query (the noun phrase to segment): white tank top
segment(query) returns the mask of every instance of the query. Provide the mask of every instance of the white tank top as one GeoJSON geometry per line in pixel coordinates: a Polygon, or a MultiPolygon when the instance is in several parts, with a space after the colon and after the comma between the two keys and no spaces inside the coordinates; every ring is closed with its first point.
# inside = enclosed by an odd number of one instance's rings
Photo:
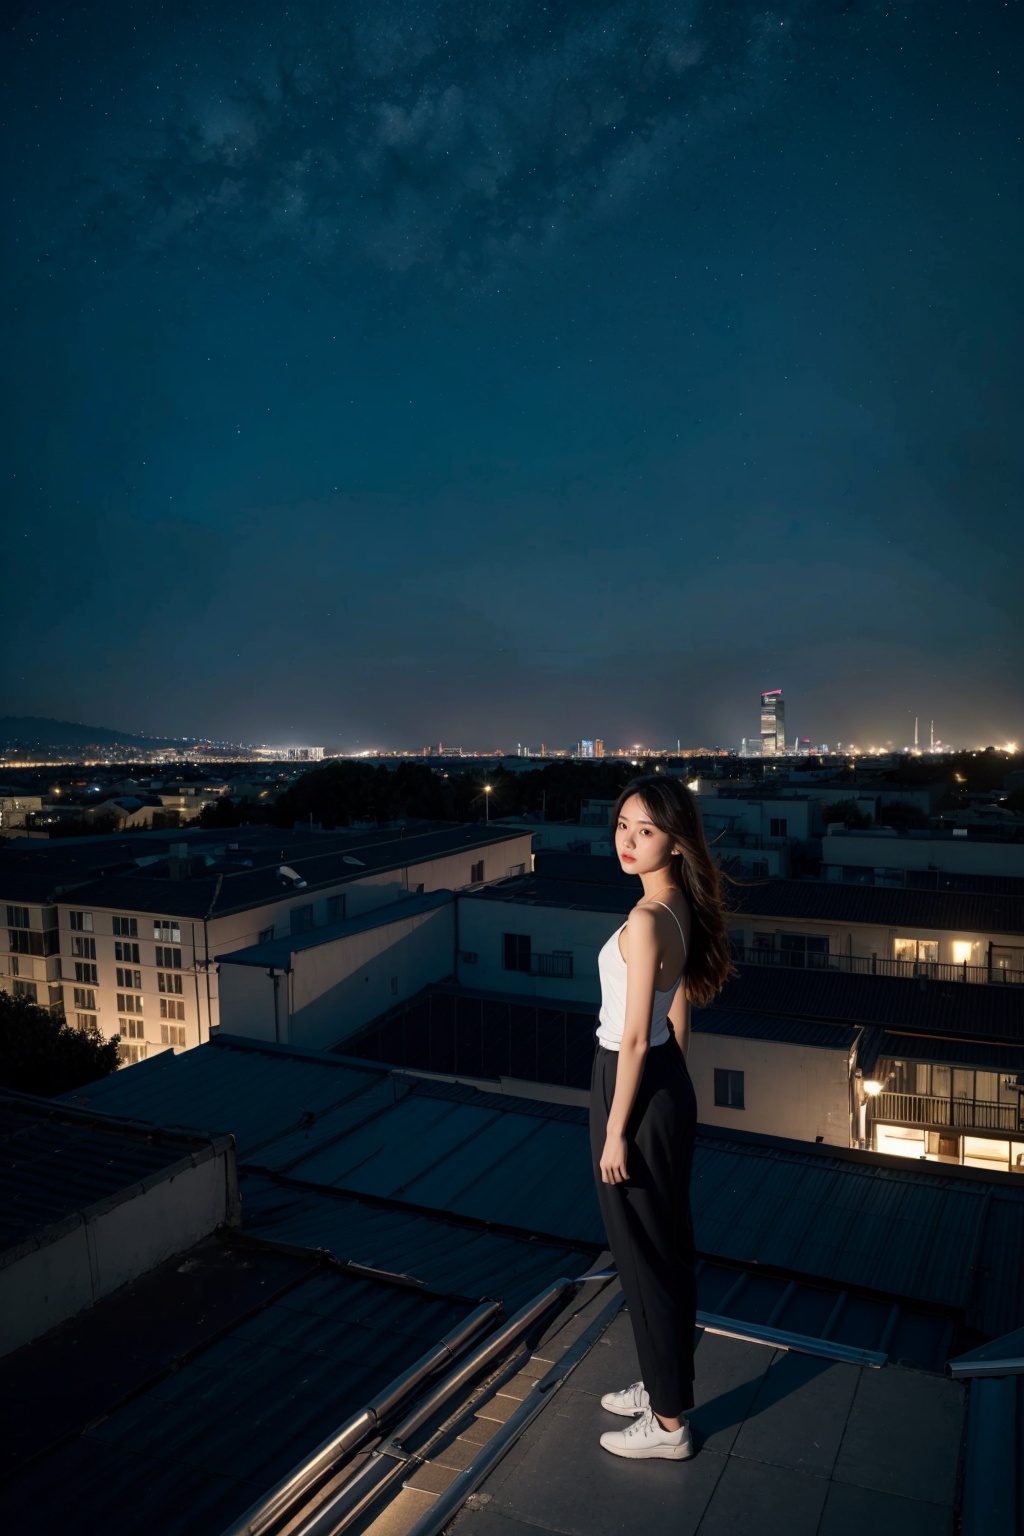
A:
{"type": "MultiPolygon", "coordinates": [[[[627,967],[617,943],[625,923],[612,934],[599,953],[598,962],[602,999],[597,1036],[598,1042],[608,1050],[619,1051],[624,1029],[626,1005],[627,967]]],[[[653,1003],[649,1044],[653,1048],[666,1042],[671,1034],[667,1021],[672,1000],[678,987],[678,982],[668,991],[655,990],[653,1003]]],[[[672,908],[665,903],[652,898],[652,903],[666,907],[677,923],[683,945],[683,970],[685,970],[687,950],[682,925],[672,908]]]]}

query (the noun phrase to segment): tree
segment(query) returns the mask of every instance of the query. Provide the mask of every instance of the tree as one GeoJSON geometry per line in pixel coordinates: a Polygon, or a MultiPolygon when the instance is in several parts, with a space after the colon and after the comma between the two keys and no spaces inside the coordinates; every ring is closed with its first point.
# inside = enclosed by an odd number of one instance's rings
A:
{"type": "Polygon", "coordinates": [[[68,1026],[62,1015],[53,1014],[26,999],[0,991],[0,1086],[43,1096],[56,1096],[107,1075],[118,1067],[118,1036],[109,1042],[68,1026]]]}

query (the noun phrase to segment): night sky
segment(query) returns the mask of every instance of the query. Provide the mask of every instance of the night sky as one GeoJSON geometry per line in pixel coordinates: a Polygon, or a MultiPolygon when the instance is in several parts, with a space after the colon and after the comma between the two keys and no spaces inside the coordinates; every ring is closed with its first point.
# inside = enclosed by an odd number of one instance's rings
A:
{"type": "Polygon", "coordinates": [[[8,4],[3,51],[4,554],[0,713],[49,715],[143,732],[357,747],[575,742],[733,745],[758,730],[758,692],[785,689],[788,734],[879,745],[910,740],[914,712],[954,744],[1024,738],[1022,192],[1024,12],[999,0],[780,3],[479,0],[106,1],[102,4],[8,4]]]}

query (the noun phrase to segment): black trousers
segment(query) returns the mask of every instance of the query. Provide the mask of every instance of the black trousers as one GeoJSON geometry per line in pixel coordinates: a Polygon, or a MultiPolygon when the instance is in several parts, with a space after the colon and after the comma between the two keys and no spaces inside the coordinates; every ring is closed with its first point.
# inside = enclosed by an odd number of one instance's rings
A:
{"type": "Polygon", "coordinates": [[[694,1340],[696,1313],[695,1254],[689,1195],[697,1113],[695,1096],[684,1058],[673,1039],[648,1051],[636,1100],[627,1125],[627,1183],[615,1185],[604,1184],[599,1167],[615,1085],[618,1053],[598,1045],[593,1066],[590,1108],[590,1139],[595,1178],[609,1246],[616,1264],[633,1329],[642,1377],[654,1411],[665,1417],[680,1416],[693,1406],[694,1340]]]}

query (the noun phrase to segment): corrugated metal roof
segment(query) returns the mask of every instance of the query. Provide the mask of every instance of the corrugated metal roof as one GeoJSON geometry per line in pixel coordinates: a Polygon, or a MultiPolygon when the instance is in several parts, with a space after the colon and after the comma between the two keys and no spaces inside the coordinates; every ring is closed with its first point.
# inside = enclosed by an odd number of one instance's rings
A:
{"type": "Polygon", "coordinates": [[[906,1031],[984,1038],[997,1043],[1019,1041],[1024,1033],[1024,989],[1015,986],[851,975],[829,971],[747,965],[729,982],[712,1007],[840,1022],[850,1025],[878,1024],[906,1031]]]}
{"type": "Polygon", "coordinates": [[[720,1006],[692,1010],[691,1026],[696,1032],[772,1041],[848,1053],[859,1035],[856,1028],[837,1023],[827,1023],[804,1019],[794,1019],[778,1015],[765,1015],[728,1010],[720,1006]]]}
{"type": "Polygon", "coordinates": [[[217,962],[290,970],[293,955],[351,936],[414,918],[451,903],[454,895],[449,889],[420,894],[387,904],[356,917],[307,932],[288,936],[216,956],[217,962]]]}
{"type": "Polygon", "coordinates": [[[13,1095],[0,1096],[0,1251],[10,1249],[36,1233],[102,1201],[132,1189],[200,1149],[209,1148],[209,1138],[201,1135],[179,1135],[81,1113],[61,1103],[13,1095]]]}
{"type": "MultiPolygon", "coordinates": [[[[573,1241],[601,1244],[603,1236],[591,1174],[585,1111],[419,1080],[313,1054],[235,1043],[199,1047],[175,1060],[186,1069],[162,1074],[160,1095],[153,1094],[153,1067],[123,1069],[95,1105],[148,1116],[157,1098],[163,1121],[195,1120],[197,1105],[217,1104],[220,1128],[232,1129],[232,1079],[246,1125],[244,1161],[294,1178],[573,1241]],[[312,1123],[295,1122],[303,1097],[324,1107],[312,1123]],[[207,1072],[216,1092],[202,1089],[207,1072]]],[[[698,1247],[710,1255],[965,1309],[973,1326],[990,1335],[1020,1324],[1024,1295],[1011,1284],[1024,1244],[1024,1179],[918,1165],[899,1159],[701,1128],[695,1162],[693,1200],[698,1247]],[[997,1193],[1001,1212],[998,1233],[987,1215],[997,1193]]]]}
{"type": "Polygon", "coordinates": [[[473,1305],[347,1274],[303,1259],[207,1244],[67,1323],[53,1336],[0,1361],[0,1381],[18,1420],[16,1451],[23,1470],[5,1489],[0,1506],[8,1529],[99,1531],[125,1527],[173,1536],[215,1536],[351,1414],[355,1413],[466,1316],[473,1305]],[[227,1286],[235,1300],[212,1338],[202,1308],[227,1286]],[[177,1333],[178,1356],[160,1350],[160,1335],[183,1307],[191,1322],[177,1333]],[[66,1383],[79,1409],[69,1426],[64,1409],[57,1408],[58,1434],[49,1397],[63,1398],[66,1383]],[[78,1359],[87,1360],[95,1379],[78,1383],[78,1359]],[[244,1265],[249,1284],[238,1284],[238,1266],[244,1265]]]}
{"type": "Polygon", "coordinates": [[[933,932],[1018,935],[1024,933],[1024,897],[964,892],[934,891],[867,886],[817,881],[776,881],[758,885],[730,886],[727,899],[734,912],[757,917],[797,918],[823,922],[857,923],[933,932]]]}
{"type": "Polygon", "coordinates": [[[176,1055],[168,1051],[64,1096],[68,1102],[116,1115],[129,1115],[161,1125],[184,1125],[230,1131],[235,1136],[240,1161],[265,1142],[316,1119],[331,1107],[359,1099],[362,1112],[371,1112],[375,1105],[391,1102],[404,1087],[385,1072],[334,1057],[273,1047],[253,1050],[249,1044],[222,1037],[210,1044],[176,1055]]]}
{"type": "MultiPolygon", "coordinates": [[[[991,1045],[974,1041],[932,1038],[921,1035],[908,1035],[886,1030],[871,1031],[877,1038],[871,1064],[880,1056],[904,1060],[970,1066],[1007,1073],[1024,1073],[1024,1042],[1018,1047],[991,1045]]],[[[866,1058],[862,1063],[866,1073],[871,1069],[866,1058]]],[[[860,1062],[863,1054],[860,1049],[857,1056],[860,1062]]]]}
{"type": "Polygon", "coordinates": [[[445,1215],[415,1212],[315,1188],[303,1187],[249,1171],[241,1180],[243,1232],[266,1240],[329,1251],[334,1257],[412,1277],[429,1290],[502,1300],[509,1312],[533,1297],[558,1277],[582,1274],[593,1261],[593,1248],[546,1242],[453,1220],[445,1215]]]}

